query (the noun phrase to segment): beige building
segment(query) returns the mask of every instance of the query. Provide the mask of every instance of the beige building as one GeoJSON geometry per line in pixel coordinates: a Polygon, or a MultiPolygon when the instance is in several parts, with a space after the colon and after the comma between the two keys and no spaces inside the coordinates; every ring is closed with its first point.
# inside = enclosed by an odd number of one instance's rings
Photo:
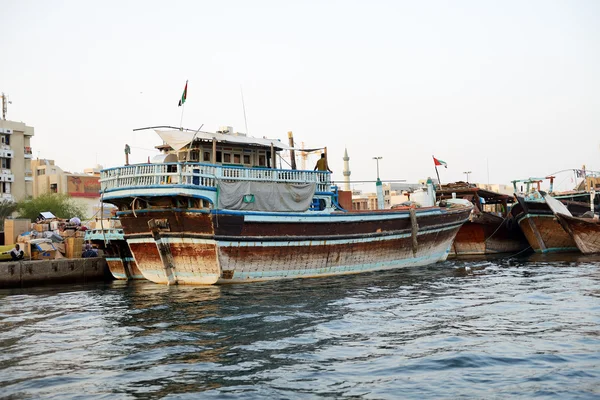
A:
{"type": "Polygon", "coordinates": [[[0,199],[5,200],[19,201],[33,195],[33,177],[31,167],[32,150],[30,141],[32,136],[34,136],[34,128],[28,126],[24,123],[0,119],[0,199]]]}
{"type": "Polygon", "coordinates": [[[63,171],[59,166],[55,165],[54,160],[39,159],[31,160],[31,167],[33,171],[34,178],[33,187],[33,196],[37,197],[43,194],[50,193],[58,193],[67,194],[86,206],[87,211],[87,215],[77,217],[84,218],[93,218],[100,209],[100,174],[101,166],[97,165],[93,168],[84,170],[84,173],[74,173],[63,171]]]}
{"type": "MultiPolygon", "coordinates": [[[[352,206],[353,210],[378,210],[378,201],[376,193],[363,193],[359,190],[353,190],[352,195],[352,206]]],[[[382,187],[384,198],[384,209],[388,209],[391,208],[392,202],[391,204],[392,196],[396,192],[392,192],[390,184],[383,183],[382,187]]]]}

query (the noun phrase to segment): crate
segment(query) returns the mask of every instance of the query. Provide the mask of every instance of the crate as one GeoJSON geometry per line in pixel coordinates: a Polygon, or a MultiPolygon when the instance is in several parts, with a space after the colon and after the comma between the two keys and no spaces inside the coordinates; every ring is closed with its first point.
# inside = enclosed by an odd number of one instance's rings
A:
{"type": "Polygon", "coordinates": [[[30,231],[31,224],[31,220],[27,219],[4,219],[4,244],[7,245],[15,244],[18,236],[23,233],[30,231]]]}
{"type": "Polygon", "coordinates": [[[66,239],[66,258],[81,258],[83,250],[84,239],[77,237],[70,237],[66,239]]]}

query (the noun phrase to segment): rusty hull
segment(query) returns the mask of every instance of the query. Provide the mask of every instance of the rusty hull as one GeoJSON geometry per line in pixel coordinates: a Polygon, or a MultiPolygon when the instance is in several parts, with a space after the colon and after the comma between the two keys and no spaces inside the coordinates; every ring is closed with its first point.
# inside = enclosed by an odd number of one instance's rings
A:
{"type": "Polygon", "coordinates": [[[404,266],[429,264],[445,259],[449,248],[458,230],[470,212],[470,208],[459,208],[437,215],[418,215],[418,245],[413,254],[411,222],[407,211],[391,212],[377,221],[351,217],[352,213],[341,213],[345,218],[339,222],[326,216],[288,221],[276,218],[245,218],[243,214],[220,212],[213,213],[166,210],[121,215],[120,219],[130,248],[145,278],[158,283],[168,283],[167,274],[159,253],[157,243],[148,229],[148,221],[161,221],[160,241],[167,246],[178,284],[236,283],[278,279],[353,273],[404,266]],[[398,213],[405,213],[403,218],[384,217],[398,213]]]}
{"type": "Polygon", "coordinates": [[[507,225],[505,219],[489,213],[482,213],[475,216],[461,227],[457,234],[451,249],[451,255],[480,255],[504,253],[509,253],[513,254],[523,251],[529,247],[528,241],[519,228],[515,229],[507,225]]]}

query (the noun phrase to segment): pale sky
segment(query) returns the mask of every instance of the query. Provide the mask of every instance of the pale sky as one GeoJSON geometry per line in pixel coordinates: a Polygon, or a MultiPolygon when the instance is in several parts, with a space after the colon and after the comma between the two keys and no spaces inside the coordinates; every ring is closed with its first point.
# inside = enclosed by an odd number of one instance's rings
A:
{"type": "MultiPolygon", "coordinates": [[[[375,156],[380,156],[381,179],[414,181],[435,175],[432,154],[448,163],[448,169],[439,169],[442,182],[465,180],[465,171],[471,171],[469,181],[507,184],[513,179],[545,175],[568,168],[600,169],[600,1],[482,1],[114,1],[54,1],[0,0],[0,90],[10,96],[7,120],[22,121],[36,129],[32,144],[34,157],[53,159],[65,170],[80,171],[97,163],[109,168],[124,163],[123,147],[127,142],[132,148],[132,162],[145,162],[161,141],[154,132],[132,132],[134,128],[158,125],[180,126],[181,110],[177,105],[186,80],[190,80],[182,126],[211,132],[226,124],[243,133],[245,126],[240,89],[243,88],[249,136],[278,138],[286,142],[288,130],[308,147],[327,146],[334,181],[343,182],[343,148],[348,147],[353,180],[373,180],[376,176],[375,156]]],[[[366,183],[355,187],[369,192],[374,187],[366,183]]]]}

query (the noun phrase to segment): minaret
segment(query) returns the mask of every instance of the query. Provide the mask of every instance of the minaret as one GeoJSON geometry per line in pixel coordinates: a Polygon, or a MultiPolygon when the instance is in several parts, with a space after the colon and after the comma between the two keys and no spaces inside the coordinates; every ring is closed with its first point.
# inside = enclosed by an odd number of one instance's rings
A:
{"type": "Polygon", "coordinates": [[[343,156],[344,166],[343,174],[344,178],[344,189],[345,191],[349,191],[351,190],[350,185],[350,178],[351,172],[349,168],[349,157],[347,151],[345,147],[344,158],[343,156]]]}

